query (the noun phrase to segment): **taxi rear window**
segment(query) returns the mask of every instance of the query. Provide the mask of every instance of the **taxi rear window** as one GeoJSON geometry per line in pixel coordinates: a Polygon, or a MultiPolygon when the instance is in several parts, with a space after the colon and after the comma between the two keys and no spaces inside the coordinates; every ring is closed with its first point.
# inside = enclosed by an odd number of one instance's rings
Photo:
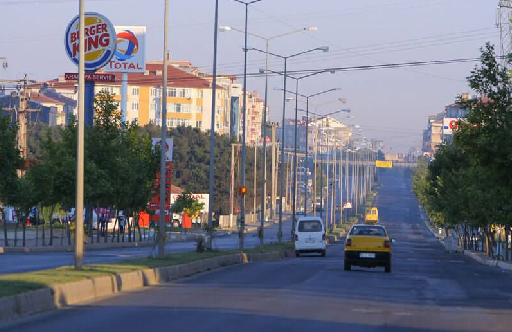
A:
{"type": "Polygon", "coordinates": [[[386,232],[383,227],[369,226],[355,226],[357,227],[353,227],[350,233],[350,235],[356,235],[375,236],[383,236],[383,237],[387,236],[386,232]]]}
{"type": "Polygon", "coordinates": [[[299,226],[298,228],[299,232],[321,232],[322,230],[322,226],[320,221],[316,220],[304,220],[300,221],[299,226]]]}

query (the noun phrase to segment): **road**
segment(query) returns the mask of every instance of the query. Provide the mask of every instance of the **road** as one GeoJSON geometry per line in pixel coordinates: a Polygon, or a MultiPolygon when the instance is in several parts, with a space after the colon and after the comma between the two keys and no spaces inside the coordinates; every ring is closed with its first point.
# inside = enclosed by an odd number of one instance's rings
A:
{"type": "Polygon", "coordinates": [[[356,268],[352,271],[343,271],[343,249],[341,244],[329,246],[326,258],[315,256],[295,258],[277,262],[255,263],[228,267],[177,281],[120,295],[33,317],[3,329],[21,331],[62,331],[72,328],[74,332],[85,331],[160,331],[165,330],[188,331],[337,331],[508,331],[512,330],[512,290],[510,286],[511,274],[494,267],[480,265],[465,256],[446,253],[421,221],[417,201],[411,193],[411,182],[401,170],[383,170],[380,175],[381,186],[377,200],[381,221],[398,241],[394,245],[393,272],[386,275],[381,268],[373,269],[356,268]]]}
{"type": "MultiPolygon", "coordinates": [[[[72,252],[53,252],[55,253],[4,254],[0,256],[0,274],[6,274],[32,271],[52,268],[74,264],[74,257],[72,252]]],[[[156,248],[153,252],[151,247],[144,247],[140,248],[123,248],[86,251],[84,255],[84,264],[109,263],[131,258],[140,257],[146,257],[151,254],[156,254],[156,248]]],[[[214,239],[214,248],[221,250],[237,249],[239,244],[237,233],[220,237],[214,239]]],[[[171,253],[189,251],[195,250],[197,244],[193,241],[186,242],[172,242],[166,245],[166,252],[171,253]]],[[[278,224],[265,229],[265,243],[277,242],[277,236],[278,224]]],[[[245,246],[248,248],[253,248],[260,244],[259,239],[255,233],[246,233],[245,246]]],[[[289,241],[291,237],[291,222],[283,222],[283,239],[289,241]]]]}

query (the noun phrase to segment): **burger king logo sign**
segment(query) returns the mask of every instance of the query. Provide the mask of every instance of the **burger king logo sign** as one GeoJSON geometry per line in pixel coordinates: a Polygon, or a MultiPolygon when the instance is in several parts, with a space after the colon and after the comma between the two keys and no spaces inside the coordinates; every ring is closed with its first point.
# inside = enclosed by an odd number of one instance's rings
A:
{"type": "MultiPolygon", "coordinates": [[[[117,40],[115,28],[109,20],[104,16],[98,13],[88,12],[85,15],[85,70],[96,70],[106,65],[112,58],[116,51],[117,40]]],[[[65,37],[65,46],[67,55],[75,64],[79,65],[79,16],[76,16],[69,24],[66,30],[65,37]]]]}

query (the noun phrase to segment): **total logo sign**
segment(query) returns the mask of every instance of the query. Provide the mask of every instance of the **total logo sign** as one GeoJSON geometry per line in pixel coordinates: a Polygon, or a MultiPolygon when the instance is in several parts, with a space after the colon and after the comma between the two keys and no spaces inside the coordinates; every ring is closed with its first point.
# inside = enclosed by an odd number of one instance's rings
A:
{"type": "MultiPolygon", "coordinates": [[[[104,16],[98,13],[88,11],[85,15],[85,70],[94,70],[104,67],[112,58],[116,50],[117,42],[116,32],[114,27],[110,21],[104,16]]],[[[65,37],[65,47],[67,55],[75,64],[79,65],[79,16],[77,15],[69,24],[66,30],[65,37]]]]}
{"type": "Polygon", "coordinates": [[[114,56],[105,67],[105,71],[110,72],[125,72],[129,73],[138,72],[145,72],[145,45],[146,27],[140,26],[116,26],[115,28],[117,35],[117,49],[114,56]]]}

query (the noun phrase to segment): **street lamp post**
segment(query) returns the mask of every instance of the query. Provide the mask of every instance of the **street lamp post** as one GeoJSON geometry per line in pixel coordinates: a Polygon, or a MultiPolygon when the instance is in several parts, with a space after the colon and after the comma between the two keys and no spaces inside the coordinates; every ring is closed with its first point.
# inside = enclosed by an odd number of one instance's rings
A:
{"type": "MultiPolygon", "coordinates": [[[[341,88],[330,88],[332,89],[325,90],[309,95],[304,95],[297,92],[285,91],[291,93],[295,93],[296,97],[296,110],[297,108],[297,95],[306,99],[306,139],[305,160],[305,164],[307,167],[308,153],[308,132],[309,126],[308,128],[309,122],[309,102],[310,98],[316,97],[330,92],[337,91],[341,90],[341,88]]],[[[308,214],[307,213],[307,199],[304,200],[304,215],[308,214]]],[[[308,173],[304,172],[304,183],[306,184],[308,179],[307,178],[307,174],[308,173]]],[[[327,71],[321,71],[317,73],[323,73],[327,71]]],[[[339,100],[345,101],[345,99],[339,98],[339,100]]],[[[339,112],[329,113],[334,114],[339,112]]],[[[308,77],[312,75],[310,75],[304,77],[308,77]]],[[[302,109],[298,111],[303,111],[302,109]]]]}
{"type": "MultiPolygon", "coordinates": [[[[262,118],[262,129],[263,145],[262,152],[263,174],[261,182],[262,191],[261,200],[260,232],[260,243],[263,244],[264,225],[266,208],[266,136],[267,138],[266,131],[267,108],[268,102],[268,71],[269,41],[303,31],[316,31],[317,27],[305,27],[307,28],[298,29],[285,33],[280,34],[270,37],[264,37],[260,35],[245,31],[244,33],[260,39],[265,40],[265,85],[264,106],[262,118]]],[[[218,29],[223,32],[226,31],[233,31],[242,32],[244,31],[228,26],[222,26],[218,29]]],[[[271,201],[271,209],[272,211],[274,202],[271,201]]],[[[245,45],[246,49],[247,45],[245,45]]],[[[256,191],[255,196],[256,198],[256,191]]]]}
{"type": "MultiPolygon", "coordinates": [[[[284,60],[283,85],[283,103],[282,119],[281,152],[281,164],[284,160],[284,141],[285,137],[284,132],[285,118],[286,102],[287,60],[298,56],[316,51],[320,51],[329,52],[329,46],[323,46],[286,56],[283,56],[275,53],[262,50],[255,48],[250,49],[258,52],[271,55],[280,58],[284,60]]],[[[280,172],[280,192],[279,221],[278,238],[280,243],[282,240],[282,211],[283,175],[284,175],[282,166],[280,172]]],[[[293,211],[292,219],[293,221],[293,228],[295,225],[295,211],[293,211]]]]}
{"type": "Polygon", "coordinates": [[[213,223],[214,181],[214,148],[215,132],[214,128],[215,120],[216,96],[216,87],[217,65],[217,48],[218,4],[218,0],[216,0],[215,5],[214,35],[214,46],[213,67],[212,90],[212,102],[211,119],[210,142],[210,153],[209,176],[209,199],[208,222],[208,231],[209,235],[208,240],[208,247],[211,251],[213,248],[213,223]]]}
{"type": "MultiPolygon", "coordinates": [[[[246,101],[247,89],[247,38],[248,34],[247,30],[248,20],[248,9],[249,5],[262,1],[263,0],[254,0],[246,2],[241,0],[232,0],[245,5],[245,28],[244,33],[245,37],[244,48],[244,65],[243,88],[243,102],[242,115],[243,119],[242,134],[242,157],[241,186],[245,188],[245,178],[246,172],[245,168],[246,150],[246,107],[247,99],[246,101]]],[[[244,250],[244,242],[245,220],[245,193],[241,195],[241,212],[239,246],[240,250],[244,250]]]]}

